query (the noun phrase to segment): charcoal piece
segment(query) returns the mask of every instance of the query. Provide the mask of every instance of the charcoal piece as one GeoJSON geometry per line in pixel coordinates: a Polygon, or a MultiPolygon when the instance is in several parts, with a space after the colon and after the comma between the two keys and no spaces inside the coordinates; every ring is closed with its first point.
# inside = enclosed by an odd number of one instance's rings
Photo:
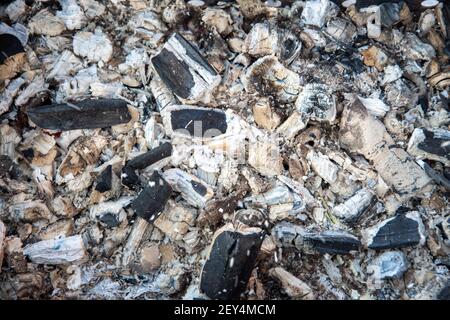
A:
{"type": "Polygon", "coordinates": [[[131,207],[137,215],[145,220],[150,223],[154,221],[162,212],[168,200],[172,193],[172,189],[168,183],[155,171],[154,171],[147,185],[133,202],[132,201],[131,207]]]}
{"type": "Polygon", "coordinates": [[[12,161],[10,157],[6,155],[0,155],[0,177],[8,177],[12,179],[16,179],[18,175],[17,168],[16,164],[12,161]]]}
{"type": "Polygon", "coordinates": [[[191,184],[194,190],[195,191],[202,196],[205,196],[207,193],[207,188],[202,184],[195,181],[191,181],[191,184]]]}
{"type": "Polygon", "coordinates": [[[309,250],[322,254],[346,254],[351,251],[355,251],[359,250],[361,243],[357,238],[352,235],[345,232],[335,231],[327,231],[320,233],[308,233],[298,236],[295,241],[297,249],[303,247],[309,250]]]}
{"type": "Polygon", "coordinates": [[[372,227],[365,230],[364,233],[367,247],[371,249],[381,250],[382,249],[399,248],[413,246],[425,243],[424,227],[418,212],[413,211],[405,214],[399,212],[395,217],[387,219],[372,227]]]}
{"type": "Polygon", "coordinates": [[[441,185],[448,190],[450,190],[450,180],[444,175],[439,174],[438,172],[433,169],[430,165],[423,161],[418,161],[418,164],[422,167],[429,177],[430,177],[437,183],[441,185]]]}
{"type": "Polygon", "coordinates": [[[124,166],[122,170],[121,180],[123,184],[129,187],[130,188],[134,188],[138,182],[139,180],[139,178],[135,171],[136,170],[132,168],[127,166],[124,166]]]}
{"type": "Polygon", "coordinates": [[[202,98],[207,93],[217,86],[220,81],[220,77],[217,73],[200,54],[197,49],[178,33],[174,33],[168,40],[161,51],[151,59],[154,68],[165,85],[175,94],[182,99],[195,100],[202,98]]]}
{"type": "Polygon", "coordinates": [[[2,64],[10,57],[15,55],[19,53],[25,52],[25,51],[19,39],[13,35],[5,33],[0,35],[0,64],[2,64]]]}
{"type": "Polygon", "coordinates": [[[171,156],[172,152],[172,145],[169,143],[163,143],[163,144],[151,150],[128,161],[122,170],[122,183],[130,188],[134,188],[139,181],[139,178],[137,174],[137,170],[141,170],[166,158],[171,156]]]}
{"type": "Polygon", "coordinates": [[[83,129],[89,129],[102,128],[129,122],[131,118],[126,102],[119,99],[88,99],[78,102],[48,105],[38,107],[27,110],[28,117],[38,126],[45,129],[58,130],[62,131],[66,130],[83,129]]]}
{"type": "Polygon", "coordinates": [[[171,156],[172,152],[172,146],[170,143],[166,142],[155,148],[150,150],[147,152],[132,159],[127,162],[126,166],[133,169],[139,169],[137,170],[143,169],[167,157],[171,156]]]}
{"type": "Polygon", "coordinates": [[[172,131],[176,131],[185,132],[194,137],[204,137],[205,135],[210,138],[226,132],[227,128],[226,116],[224,112],[220,110],[216,110],[199,108],[184,108],[171,111],[171,123],[172,131]]]}
{"type": "Polygon", "coordinates": [[[450,300],[450,281],[446,286],[441,289],[437,295],[437,299],[440,300],[450,300]]]}
{"type": "Polygon", "coordinates": [[[385,27],[391,27],[395,24],[400,20],[400,12],[402,8],[402,3],[393,3],[388,2],[384,3],[379,6],[380,14],[380,20],[381,24],[385,27]]]}
{"type": "Polygon", "coordinates": [[[240,295],[245,289],[262,243],[263,237],[263,232],[242,233],[242,232],[226,230],[219,233],[215,238],[211,247],[209,256],[202,270],[200,285],[200,290],[206,294],[209,298],[222,300],[233,299],[239,299],[240,295]]]}
{"type": "Polygon", "coordinates": [[[442,162],[446,165],[450,165],[450,131],[443,129],[436,129],[416,128],[413,133],[408,144],[407,152],[414,156],[442,162]]]}
{"type": "Polygon", "coordinates": [[[102,193],[111,190],[112,186],[112,167],[110,164],[99,176],[97,179],[97,183],[95,189],[97,191],[102,193]]]}
{"type": "Polygon", "coordinates": [[[121,222],[117,219],[117,215],[110,213],[106,213],[100,217],[100,221],[105,224],[108,226],[106,227],[112,228],[117,227],[120,223],[121,222]]]}

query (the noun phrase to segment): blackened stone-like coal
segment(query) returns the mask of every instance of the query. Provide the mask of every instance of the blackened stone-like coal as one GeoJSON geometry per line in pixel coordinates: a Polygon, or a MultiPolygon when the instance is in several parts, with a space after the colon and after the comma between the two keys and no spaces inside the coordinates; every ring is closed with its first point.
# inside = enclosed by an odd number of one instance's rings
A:
{"type": "Polygon", "coordinates": [[[417,221],[409,218],[403,214],[399,214],[392,220],[388,222],[383,226],[377,232],[372,239],[372,242],[369,246],[369,248],[374,249],[381,249],[398,248],[417,245],[420,241],[419,225],[417,221]]]}
{"type": "Polygon", "coordinates": [[[112,186],[112,167],[110,164],[99,176],[97,180],[97,184],[96,185],[95,190],[102,193],[111,190],[112,186]]]}
{"type": "Polygon", "coordinates": [[[262,244],[263,234],[256,232],[257,233],[244,234],[240,232],[228,231],[224,231],[217,236],[212,246],[210,254],[203,268],[201,277],[200,288],[209,298],[222,300],[229,299],[238,299],[240,295],[245,289],[253,268],[255,264],[256,258],[262,244]]]}
{"type": "Polygon", "coordinates": [[[126,102],[119,99],[89,99],[78,102],[66,103],[41,106],[27,110],[28,117],[38,126],[45,129],[57,130],[61,131],[79,129],[91,129],[108,127],[129,122],[131,118],[126,102]]]}
{"type": "Polygon", "coordinates": [[[149,180],[148,184],[142,191],[134,201],[132,202],[131,207],[134,211],[136,215],[142,218],[151,223],[162,213],[166,204],[172,193],[172,189],[168,183],[160,176],[158,172],[154,171],[152,175],[149,180]]]}
{"type": "Polygon", "coordinates": [[[13,35],[9,34],[1,34],[0,37],[0,64],[4,63],[5,60],[14,55],[23,52],[25,52],[23,47],[19,39],[13,35]]]}
{"type": "Polygon", "coordinates": [[[210,138],[226,132],[227,128],[226,116],[224,112],[219,110],[181,109],[179,110],[175,110],[171,112],[171,125],[173,131],[180,130],[186,130],[191,136],[200,137],[208,137],[210,138]]]}

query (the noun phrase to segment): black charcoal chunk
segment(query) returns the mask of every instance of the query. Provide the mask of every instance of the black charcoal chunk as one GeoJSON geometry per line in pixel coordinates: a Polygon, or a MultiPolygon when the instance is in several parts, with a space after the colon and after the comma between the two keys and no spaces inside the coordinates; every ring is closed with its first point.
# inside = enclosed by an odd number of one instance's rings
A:
{"type": "Polygon", "coordinates": [[[418,161],[419,165],[422,167],[429,177],[433,179],[434,181],[442,186],[448,190],[450,190],[450,180],[445,177],[445,175],[441,175],[430,166],[430,165],[423,161],[418,161]]]}
{"type": "Polygon", "coordinates": [[[322,254],[347,254],[351,251],[355,251],[359,250],[361,243],[356,237],[352,235],[345,232],[335,231],[327,231],[320,233],[307,233],[296,238],[296,245],[299,250],[302,246],[308,250],[322,254]]]}
{"type": "Polygon", "coordinates": [[[97,179],[97,183],[95,189],[97,191],[102,193],[111,190],[112,186],[112,167],[110,164],[99,176],[97,179]]]}
{"type": "Polygon", "coordinates": [[[281,222],[272,228],[272,235],[279,246],[286,247],[294,247],[307,253],[334,254],[348,254],[349,252],[359,250],[361,243],[359,239],[353,235],[347,232],[338,230],[329,230],[321,232],[309,230],[307,230],[303,227],[287,222],[281,222]]]}
{"type": "Polygon", "coordinates": [[[372,227],[365,230],[364,233],[366,244],[368,248],[377,250],[395,248],[399,248],[413,246],[420,244],[423,245],[425,241],[424,228],[423,224],[417,211],[412,211],[407,213],[399,213],[394,217],[383,221],[372,227]]]}
{"type": "Polygon", "coordinates": [[[38,126],[45,129],[57,130],[61,131],[79,129],[91,129],[108,127],[129,122],[131,118],[126,102],[119,99],[89,99],[78,102],[66,103],[61,104],[47,105],[34,108],[27,110],[28,117],[38,126]]]}
{"type": "Polygon", "coordinates": [[[172,131],[179,131],[180,133],[185,132],[194,137],[204,137],[206,136],[210,138],[225,133],[227,129],[227,124],[225,112],[219,110],[192,108],[185,108],[183,109],[178,109],[171,111],[170,119],[171,121],[171,127],[172,131]]]}
{"type": "Polygon", "coordinates": [[[408,152],[412,155],[423,158],[442,162],[447,165],[450,165],[450,131],[443,129],[436,129],[416,128],[413,133],[408,144],[408,152]]]}
{"type": "Polygon", "coordinates": [[[5,33],[6,34],[0,34],[0,64],[2,64],[10,57],[15,55],[19,53],[25,52],[25,51],[19,39],[13,35],[5,33]]]}
{"type": "Polygon", "coordinates": [[[136,215],[142,218],[151,223],[162,213],[166,204],[172,193],[172,189],[168,183],[162,178],[158,172],[154,171],[148,182],[147,186],[143,189],[136,199],[132,202],[131,207],[134,211],[136,215]]]}
{"type": "Polygon", "coordinates": [[[136,170],[132,168],[127,166],[124,166],[122,170],[121,180],[123,184],[131,188],[134,188],[139,181],[139,178],[135,171],[136,170]]]}
{"type": "Polygon", "coordinates": [[[7,177],[12,179],[16,179],[18,176],[18,170],[17,165],[13,162],[9,156],[5,155],[0,155],[0,178],[3,177],[7,177]]]}
{"type": "Polygon", "coordinates": [[[122,170],[122,183],[128,187],[132,188],[139,182],[139,178],[137,174],[137,170],[141,170],[166,158],[170,157],[172,153],[172,145],[167,142],[151,150],[128,161],[122,170]]]}
{"type": "Polygon", "coordinates": [[[161,51],[152,58],[152,64],[157,73],[165,85],[176,95],[184,99],[197,99],[201,97],[208,91],[214,88],[220,81],[220,77],[217,73],[201,55],[195,47],[179,34],[175,32],[168,40],[161,51]]]}
{"type": "Polygon", "coordinates": [[[195,85],[194,80],[188,65],[186,62],[178,60],[176,56],[171,52],[166,49],[162,49],[160,53],[151,60],[157,72],[161,79],[167,87],[177,95],[183,98],[188,98],[190,94],[191,88],[195,85]]]}
{"type": "Polygon", "coordinates": [[[437,295],[437,299],[440,300],[450,300],[450,281],[448,284],[441,289],[437,295]]]}
{"type": "Polygon", "coordinates": [[[397,3],[388,2],[384,3],[379,6],[380,14],[380,20],[381,24],[385,27],[391,27],[395,24],[400,20],[400,14],[402,7],[403,3],[397,3]]]}
{"type": "Polygon", "coordinates": [[[147,152],[132,159],[127,162],[126,166],[130,168],[137,169],[143,169],[163,159],[171,156],[172,152],[172,146],[170,143],[166,142],[155,148],[150,150],[147,152]]]}
{"type": "Polygon", "coordinates": [[[237,231],[231,231],[227,230],[219,233],[215,239],[212,245],[209,256],[202,270],[200,285],[200,290],[210,298],[223,300],[232,299],[239,299],[240,295],[245,289],[253,268],[263,240],[263,232],[257,232],[245,234],[237,231]]]}
{"type": "Polygon", "coordinates": [[[111,213],[106,213],[100,217],[100,221],[106,225],[107,227],[112,228],[117,227],[120,223],[120,222],[115,214],[111,213]]]}

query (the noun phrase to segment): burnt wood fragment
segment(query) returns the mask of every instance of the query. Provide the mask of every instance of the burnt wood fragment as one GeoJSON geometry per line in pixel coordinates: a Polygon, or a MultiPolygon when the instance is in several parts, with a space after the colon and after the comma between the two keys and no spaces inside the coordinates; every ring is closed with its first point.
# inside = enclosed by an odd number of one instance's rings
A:
{"type": "Polygon", "coordinates": [[[128,187],[132,188],[139,182],[139,178],[135,170],[141,170],[146,168],[151,165],[171,156],[172,152],[172,145],[167,142],[161,145],[142,154],[128,161],[122,170],[122,183],[128,187]]]}
{"type": "Polygon", "coordinates": [[[91,129],[108,127],[129,122],[131,118],[126,102],[119,99],[88,99],[78,102],[48,105],[38,107],[27,110],[27,114],[31,121],[41,128],[61,131],[79,129],[91,129]]]}
{"type": "Polygon", "coordinates": [[[424,228],[418,212],[410,212],[408,213],[399,213],[394,217],[383,221],[372,227],[365,230],[366,243],[368,248],[377,250],[395,248],[399,248],[418,245],[425,243],[424,228]]]}
{"type": "Polygon", "coordinates": [[[361,244],[359,240],[355,237],[349,234],[343,232],[333,231],[327,231],[315,234],[313,233],[307,233],[296,238],[296,246],[299,247],[303,245],[306,248],[314,252],[322,254],[347,254],[351,251],[355,251],[359,250],[361,244]]]}
{"type": "Polygon", "coordinates": [[[143,189],[136,199],[132,202],[131,207],[137,215],[145,220],[150,223],[154,221],[162,212],[166,204],[172,193],[172,189],[168,183],[160,176],[158,172],[154,171],[148,182],[147,186],[143,189]]]}
{"type": "Polygon", "coordinates": [[[8,58],[13,56],[19,53],[25,52],[25,51],[19,39],[13,35],[5,33],[6,34],[0,34],[0,64],[3,64],[8,58]]]}
{"type": "Polygon", "coordinates": [[[111,190],[112,186],[112,167],[110,164],[106,169],[102,171],[102,172],[97,179],[97,183],[95,189],[97,191],[102,193],[111,190]]]}
{"type": "Polygon", "coordinates": [[[200,285],[200,290],[210,298],[223,300],[230,299],[239,299],[240,295],[245,289],[253,268],[263,240],[263,232],[245,233],[227,230],[219,233],[215,238],[211,248],[209,256],[202,270],[200,285]]]}
{"type": "Polygon", "coordinates": [[[179,34],[175,32],[168,40],[161,51],[152,58],[152,63],[155,70],[165,85],[175,94],[181,98],[191,100],[196,100],[202,97],[206,93],[214,88],[220,81],[220,77],[217,73],[201,55],[195,47],[179,34]]]}

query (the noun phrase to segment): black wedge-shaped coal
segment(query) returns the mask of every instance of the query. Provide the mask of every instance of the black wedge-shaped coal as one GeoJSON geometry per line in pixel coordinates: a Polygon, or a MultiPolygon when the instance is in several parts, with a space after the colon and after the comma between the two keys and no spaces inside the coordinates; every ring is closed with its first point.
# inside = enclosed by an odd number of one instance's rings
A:
{"type": "Polygon", "coordinates": [[[157,171],[154,171],[149,180],[145,188],[141,192],[136,199],[132,202],[131,207],[134,211],[136,215],[151,223],[162,213],[166,204],[172,193],[172,189],[168,183],[163,179],[157,171]]]}

